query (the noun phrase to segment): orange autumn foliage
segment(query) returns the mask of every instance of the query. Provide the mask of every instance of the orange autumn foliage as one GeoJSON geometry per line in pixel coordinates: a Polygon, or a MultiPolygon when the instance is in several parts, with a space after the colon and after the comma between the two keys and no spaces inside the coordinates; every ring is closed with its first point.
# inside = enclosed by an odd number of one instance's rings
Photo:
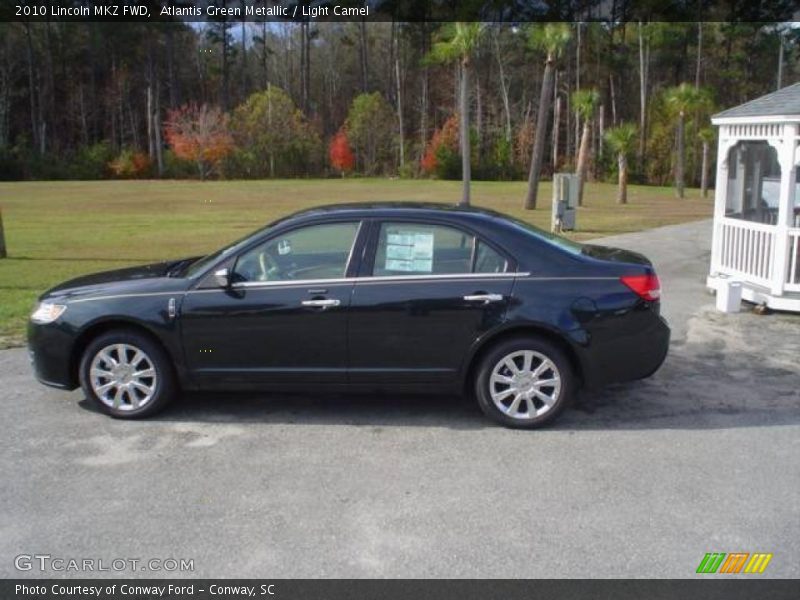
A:
{"type": "Polygon", "coordinates": [[[426,146],[420,165],[424,172],[430,174],[436,170],[439,161],[438,157],[442,148],[447,149],[458,153],[459,143],[459,115],[456,113],[445,122],[442,127],[436,130],[426,146]]]}
{"type": "Polygon", "coordinates": [[[141,152],[136,152],[129,150],[124,150],[118,157],[111,161],[108,165],[109,170],[114,176],[122,178],[133,178],[144,177],[149,173],[151,166],[151,162],[148,156],[141,152]]]}
{"type": "Polygon", "coordinates": [[[337,133],[330,142],[329,149],[329,157],[331,165],[343,174],[352,170],[355,164],[355,157],[350,146],[346,131],[342,128],[337,133]]]}
{"type": "Polygon", "coordinates": [[[234,143],[228,127],[228,116],[218,109],[207,105],[188,104],[169,112],[165,128],[165,138],[179,158],[191,161],[197,165],[201,179],[205,179],[234,148],[234,143]]]}

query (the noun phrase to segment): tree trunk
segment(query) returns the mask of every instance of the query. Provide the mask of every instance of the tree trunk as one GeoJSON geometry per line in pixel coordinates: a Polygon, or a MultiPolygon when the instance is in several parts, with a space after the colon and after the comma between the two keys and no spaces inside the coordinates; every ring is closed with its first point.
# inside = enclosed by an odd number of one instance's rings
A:
{"type": "Polygon", "coordinates": [[[558,167],[559,149],[560,125],[559,127],[561,112],[561,97],[557,95],[555,98],[554,113],[552,135],[552,163],[553,173],[555,173],[558,167]]]}
{"type": "Polygon", "coordinates": [[[462,61],[460,104],[460,142],[462,158],[462,179],[463,187],[460,205],[467,206],[470,204],[470,188],[471,176],[469,126],[469,104],[468,100],[469,90],[469,74],[470,66],[468,58],[462,61]]]}
{"type": "Polygon", "coordinates": [[[510,104],[508,90],[505,76],[503,63],[500,52],[498,38],[496,34],[494,38],[495,46],[495,54],[498,65],[501,91],[505,117],[505,132],[506,140],[510,142],[512,135],[510,104]]]}
{"type": "Polygon", "coordinates": [[[697,51],[697,57],[695,75],[695,88],[699,89],[700,85],[701,75],[702,55],[703,49],[703,25],[702,21],[698,21],[697,51]]]}
{"type": "Polygon", "coordinates": [[[169,105],[172,109],[180,104],[180,95],[178,85],[178,80],[175,73],[175,60],[174,37],[173,23],[166,23],[166,44],[167,50],[166,54],[167,62],[167,73],[169,84],[169,105]]]}
{"type": "Polygon", "coordinates": [[[639,134],[639,141],[637,155],[637,160],[640,171],[643,171],[646,151],[646,121],[648,70],[649,64],[649,42],[647,48],[645,48],[642,32],[642,24],[640,20],[638,25],[639,61],[640,105],[639,134]]]}
{"type": "Polygon", "coordinates": [[[261,25],[262,47],[261,63],[262,73],[262,88],[266,88],[269,81],[268,56],[267,33],[267,21],[263,20],[261,25]]]}
{"type": "Polygon", "coordinates": [[[246,22],[243,18],[241,22],[241,50],[242,54],[241,65],[241,99],[243,100],[247,98],[248,94],[248,80],[247,57],[247,47],[246,22]]]}
{"type": "Polygon", "coordinates": [[[81,85],[79,89],[79,107],[80,113],[81,133],[81,137],[83,145],[88,146],[89,144],[89,132],[87,116],[84,97],[84,87],[81,85]]]}
{"type": "Polygon", "coordinates": [[[614,77],[612,73],[609,77],[609,88],[611,108],[612,125],[615,126],[618,124],[617,112],[616,89],[614,82],[614,77]]]}
{"type": "Polygon", "coordinates": [[[398,116],[399,136],[399,162],[401,170],[404,166],[405,162],[404,133],[404,125],[402,101],[401,71],[400,62],[400,47],[398,38],[397,43],[397,50],[395,58],[396,92],[397,112],[398,116]]]}
{"type": "Polygon", "coordinates": [[[528,188],[524,207],[529,210],[535,210],[537,205],[538,187],[544,152],[544,146],[547,130],[548,119],[553,92],[554,72],[554,56],[548,56],[545,66],[541,93],[537,117],[537,121],[528,180],[528,188]]]}
{"type": "Polygon", "coordinates": [[[427,142],[428,120],[428,69],[425,67],[422,74],[421,81],[421,88],[420,125],[420,159],[424,154],[427,142]]]}
{"type": "MultiPolygon", "coordinates": [[[[578,92],[581,90],[581,36],[581,22],[576,22],[576,51],[575,74],[575,91],[578,92]]],[[[580,151],[580,147],[579,143],[580,137],[580,120],[576,112],[576,116],[574,124],[575,153],[575,162],[578,163],[578,155],[580,151]]]]}
{"type": "MultiPolygon", "coordinates": [[[[605,115],[604,117],[605,106],[601,103],[599,107],[598,120],[598,136],[596,140],[597,142],[597,154],[599,161],[603,159],[603,152],[604,146],[603,141],[605,137],[605,115]]],[[[597,175],[597,168],[594,174],[597,175]]]]}
{"type": "Polygon", "coordinates": [[[304,20],[301,24],[301,71],[300,75],[301,79],[301,107],[304,114],[308,115],[310,110],[310,24],[308,20],[304,20]]]}
{"type": "Polygon", "coordinates": [[[7,258],[7,252],[5,240],[4,230],[2,216],[2,210],[0,210],[0,258],[7,258]]]}
{"type": "Polygon", "coordinates": [[[585,119],[583,128],[578,156],[576,171],[578,178],[578,206],[583,206],[583,194],[589,155],[589,143],[591,135],[591,119],[585,119]]]}
{"type": "MultiPolygon", "coordinates": [[[[569,93],[565,93],[565,105],[564,109],[565,119],[565,131],[566,129],[565,142],[564,155],[568,157],[572,155],[572,150],[571,119],[572,115],[571,106],[571,98],[569,93]]],[[[568,78],[567,79],[567,92],[569,91],[568,78]]],[[[554,88],[555,86],[555,80],[554,82],[554,88]]]]}
{"type": "Polygon", "coordinates": [[[627,159],[624,153],[620,152],[618,155],[618,167],[619,171],[618,176],[618,196],[617,200],[618,204],[627,204],[627,190],[628,172],[627,159]]]}
{"type": "MultiPolygon", "coordinates": [[[[420,139],[418,160],[421,160],[425,153],[427,143],[429,95],[429,70],[426,64],[422,67],[421,78],[420,109],[420,126],[419,133],[420,139]]],[[[430,30],[426,24],[423,29],[422,50],[422,56],[428,53],[430,47],[431,35],[430,30]]]]}
{"type": "Polygon", "coordinates": [[[477,150],[476,155],[479,162],[482,155],[483,147],[483,110],[480,83],[480,74],[476,72],[475,81],[476,79],[476,86],[475,90],[476,94],[476,116],[475,114],[477,141],[477,150]]]}
{"type": "MultiPolygon", "coordinates": [[[[223,111],[226,112],[229,108],[230,91],[229,80],[229,64],[228,62],[229,56],[228,21],[227,15],[223,20],[221,27],[222,33],[222,79],[221,102],[223,111]]],[[[227,0],[223,0],[223,8],[227,8],[227,0]]]]}
{"type": "Polygon", "coordinates": [[[365,21],[363,18],[359,23],[359,52],[361,76],[362,92],[367,93],[369,86],[368,76],[367,35],[365,21]]]}
{"type": "Polygon", "coordinates": [[[703,141],[702,146],[702,158],[701,181],[701,189],[702,197],[706,198],[708,194],[708,169],[709,147],[709,141],[703,141]]]}
{"type": "MultiPolygon", "coordinates": [[[[271,130],[272,123],[272,109],[271,84],[268,83],[267,88],[267,109],[268,125],[271,130]]],[[[270,151],[269,155],[270,169],[270,177],[273,178],[275,177],[275,171],[274,152],[270,151]]]]}
{"type": "Polygon", "coordinates": [[[148,157],[152,162],[155,158],[155,135],[154,112],[153,93],[151,84],[148,84],[146,90],[146,119],[148,148],[148,157]]]}
{"type": "Polygon", "coordinates": [[[685,153],[684,126],[684,122],[685,116],[682,110],[679,115],[677,130],[677,153],[675,171],[675,177],[676,193],[679,198],[684,198],[684,175],[685,153]]]}
{"type": "Polygon", "coordinates": [[[30,103],[31,131],[32,135],[31,140],[34,147],[39,146],[39,131],[37,118],[36,85],[33,44],[30,28],[30,23],[25,23],[28,72],[29,99],[30,103]]]}
{"type": "Polygon", "coordinates": [[[160,86],[157,81],[156,85],[154,117],[154,136],[156,155],[157,172],[159,177],[163,177],[164,171],[163,151],[162,130],[162,126],[160,106],[160,86]]]}

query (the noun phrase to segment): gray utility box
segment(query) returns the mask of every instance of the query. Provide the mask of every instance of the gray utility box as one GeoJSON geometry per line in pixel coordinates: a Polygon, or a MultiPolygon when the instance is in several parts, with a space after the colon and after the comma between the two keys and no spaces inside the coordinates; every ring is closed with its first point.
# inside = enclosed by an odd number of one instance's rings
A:
{"type": "Polygon", "coordinates": [[[553,180],[553,193],[552,206],[551,229],[554,232],[569,230],[575,230],[576,226],[576,211],[578,196],[578,175],[570,173],[555,173],[553,180]]]}

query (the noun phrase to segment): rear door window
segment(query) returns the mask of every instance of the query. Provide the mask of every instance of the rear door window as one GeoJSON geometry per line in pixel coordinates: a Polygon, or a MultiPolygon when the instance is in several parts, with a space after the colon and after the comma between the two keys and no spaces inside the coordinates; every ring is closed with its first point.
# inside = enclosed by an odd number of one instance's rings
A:
{"type": "Polygon", "coordinates": [[[506,260],[490,247],[477,239],[471,234],[450,226],[419,223],[385,222],[380,228],[372,276],[435,275],[499,272],[504,272],[506,268],[506,260]]]}

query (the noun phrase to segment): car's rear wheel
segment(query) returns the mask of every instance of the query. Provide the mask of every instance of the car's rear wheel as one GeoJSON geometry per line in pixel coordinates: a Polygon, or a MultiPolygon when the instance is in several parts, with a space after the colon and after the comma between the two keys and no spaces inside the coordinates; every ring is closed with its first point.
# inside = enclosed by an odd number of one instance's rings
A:
{"type": "Polygon", "coordinates": [[[100,335],[89,343],[83,355],[80,366],[80,382],[86,397],[94,402],[103,412],[118,418],[140,418],[152,415],[162,409],[174,396],[176,386],[174,374],[168,357],[162,348],[147,336],[131,330],[115,330],[100,335]]]}
{"type": "Polygon", "coordinates": [[[574,371],[570,362],[562,350],[556,345],[545,339],[534,337],[508,339],[498,344],[487,352],[480,362],[475,381],[477,399],[482,411],[489,417],[506,426],[514,428],[534,428],[542,426],[556,418],[571,401],[577,388],[574,371]]]}

